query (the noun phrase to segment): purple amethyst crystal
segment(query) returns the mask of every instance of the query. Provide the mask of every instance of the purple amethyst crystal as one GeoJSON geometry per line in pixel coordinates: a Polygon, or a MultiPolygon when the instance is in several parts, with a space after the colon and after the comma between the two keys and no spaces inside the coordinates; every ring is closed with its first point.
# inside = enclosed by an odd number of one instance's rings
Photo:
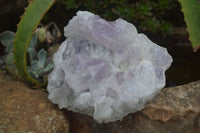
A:
{"type": "Polygon", "coordinates": [[[62,44],[57,52],[54,56],[53,60],[55,64],[55,68],[49,77],[48,90],[49,94],[49,98],[53,103],[58,104],[59,108],[63,108],[91,116],[100,123],[105,122],[105,123],[120,120],[126,115],[140,110],[144,108],[145,103],[152,99],[165,85],[165,72],[169,67],[171,65],[172,59],[165,48],[159,46],[151,41],[143,34],[138,34],[134,25],[122,19],[118,19],[113,22],[109,22],[103,19],[98,16],[86,11],[79,11],[75,17],[71,20],[64,30],[67,38],[62,44]]]}

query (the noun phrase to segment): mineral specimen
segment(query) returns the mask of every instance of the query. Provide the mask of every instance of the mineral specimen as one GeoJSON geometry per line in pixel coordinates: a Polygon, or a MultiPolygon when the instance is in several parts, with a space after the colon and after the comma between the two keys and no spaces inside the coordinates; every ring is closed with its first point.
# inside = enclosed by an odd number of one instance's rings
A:
{"type": "Polygon", "coordinates": [[[91,116],[99,123],[106,122],[104,123],[120,120],[126,115],[140,110],[144,108],[145,103],[152,99],[165,85],[165,72],[171,64],[172,58],[168,53],[166,49],[159,46],[152,42],[143,34],[138,34],[135,26],[122,19],[117,19],[116,21],[110,22],[106,21],[98,16],[86,11],[79,11],[75,17],[71,20],[64,30],[67,38],[62,44],[57,52],[54,56],[53,60],[55,64],[55,68],[49,76],[48,80],[49,80],[48,86],[49,98],[53,103],[58,104],[59,108],[63,108],[91,116]]]}

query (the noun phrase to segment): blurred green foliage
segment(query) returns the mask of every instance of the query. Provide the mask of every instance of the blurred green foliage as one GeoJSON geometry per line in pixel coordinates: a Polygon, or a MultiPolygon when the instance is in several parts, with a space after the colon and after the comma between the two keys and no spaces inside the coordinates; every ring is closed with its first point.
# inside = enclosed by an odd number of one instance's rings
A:
{"type": "Polygon", "coordinates": [[[69,10],[86,10],[95,13],[108,20],[114,20],[118,18],[122,18],[136,25],[139,30],[141,31],[145,31],[154,32],[152,33],[160,32],[164,35],[170,34],[172,31],[172,24],[165,17],[169,15],[169,11],[177,6],[178,4],[177,0],[98,0],[100,1],[94,0],[59,0],[62,4],[66,5],[66,8],[69,12],[69,10]]]}

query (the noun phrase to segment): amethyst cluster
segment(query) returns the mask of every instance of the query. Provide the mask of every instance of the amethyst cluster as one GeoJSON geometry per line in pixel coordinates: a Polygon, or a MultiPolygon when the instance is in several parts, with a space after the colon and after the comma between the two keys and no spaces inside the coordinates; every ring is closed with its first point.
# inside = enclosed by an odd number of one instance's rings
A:
{"type": "Polygon", "coordinates": [[[165,71],[168,69],[172,62],[172,57],[170,56],[165,48],[159,46],[148,39],[144,34],[138,33],[134,25],[122,19],[118,19],[112,22],[107,21],[98,16],[86,11],[78,11],[76,16],[75,16],[70,20],[68,25],[64,28],[66,39],[62,44],[53,59],[55,67],[48,79],[49,81],[48,86],[49,98],[53,103],[58,104],[59,108],[63,108],[91,116],[99,123],[106,122],[104,123],[120,120],[126,115],[140,110],[144,108],[145,103],[152,99],[165,85],[165,71]]]}

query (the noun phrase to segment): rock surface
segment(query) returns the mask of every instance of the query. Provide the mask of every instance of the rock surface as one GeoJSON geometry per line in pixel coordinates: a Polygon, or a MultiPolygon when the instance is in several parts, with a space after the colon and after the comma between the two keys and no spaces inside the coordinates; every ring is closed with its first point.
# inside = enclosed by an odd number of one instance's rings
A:
{"type": "Polygon", "coordinates": [[[110,22],[103,19],[98,16],[86,11],[78,11],[76,16],[73,17],[65,28],[65,36],[68,38],[62,44],[54,56],[53,59],[55,66],[53,72],[49,75],[48,82],[49,80],[48,86],[49,98],[53,103],[58,104],[59,108],[63,108],[91,116],[100,123],[105,123],[120,120],[126,115],[143,109],[146,102],[153,98],[165,85],[165,71],[168,69],[172,62],[172,58],[168,53],[166,48],[161,47],[154,43],[145,35],[141,33],[138,33],[136,27],[132,24],[122,19],[117,19],[116,21],[110,22]]]}
{"type": "Polygon", "coordinates": [[[148,103],[142,111],[126,116],[123,121],[119,121],[106,124],[98,124],[90,117],[76,113],[70,112],[66,113],[70,115],[71,131],[74,133],[200,133],[200,81],[196,81],[185,85],[174,87],[164,88],[161,93],[148,103]]]}
{"type": "Polygon", "coordinates": [[[0,133],[15,133],[13,132],[20,133],[68,133],[69,131],[69,124],[62,112],[58,110],[58,108],[50,102],[47,98],[47,94],[43,92],[40,90],[32,90],[24,84],[22,82],[16,81],[11,81],[4,78],[3,73],[0,69],[0,133]]]}

